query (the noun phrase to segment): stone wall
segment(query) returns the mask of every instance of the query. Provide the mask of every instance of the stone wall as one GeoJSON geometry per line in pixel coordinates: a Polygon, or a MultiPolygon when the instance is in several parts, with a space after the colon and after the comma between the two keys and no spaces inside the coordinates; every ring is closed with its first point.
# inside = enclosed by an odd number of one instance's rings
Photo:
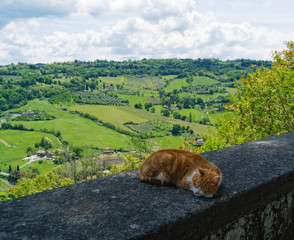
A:
{"type": "Polygon", "coordinates": [[[203,154],[207,159],[219,166],[223,173],[223,182],[216,196],[212,199],[200,198],[195,197],[192,192],[172,186],[167,187],[145,184],[138,181],[135,170],[125,172],[107,177],[15,199],[10,202],[0,202],[0,239],[105,239],[109,240],[140,239],[203,239],[207,240],[222,239],[234,240],[245,239],[275,239],[279,240],[294,239],[294,215],[293,211],[294,199],[294,132],[286,134],[222,149],[203,154]]]}

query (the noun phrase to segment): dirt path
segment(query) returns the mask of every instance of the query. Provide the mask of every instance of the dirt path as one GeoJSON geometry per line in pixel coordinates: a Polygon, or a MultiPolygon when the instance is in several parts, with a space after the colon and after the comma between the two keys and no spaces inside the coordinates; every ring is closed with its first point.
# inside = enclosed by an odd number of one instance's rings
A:
{"type": "Polygon", "coordinates": [[[4,172],[0,172],[1,175],[9,176],[9,174],[4,172]]]}
{"type": "Polygon", "coordinates": [[[11,145],[7,143],[7,142],[0,138],[0,141],[5,145],[8,147],[11,147],[11,145]]]}
{"type": "Polygon", "coordinates": [[[26,163],[19,168],[21,168],[25,167],[25,166],[30,164],[36,161],[44,159],[45,158],[40,158],[36,155],[32,155],[32,156],[24,158],[26,161],[28,158],[29,162],[26,163]]]}

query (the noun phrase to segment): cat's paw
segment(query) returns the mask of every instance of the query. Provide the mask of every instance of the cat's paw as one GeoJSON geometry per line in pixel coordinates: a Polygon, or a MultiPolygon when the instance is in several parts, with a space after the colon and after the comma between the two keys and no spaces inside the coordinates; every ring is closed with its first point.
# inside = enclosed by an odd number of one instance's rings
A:
{"type": "Polygon", "coordinates": [[[213,196],[213,194],[208,194],[210,195],[202,195],[207,198],[212,198],[213,196]]]}

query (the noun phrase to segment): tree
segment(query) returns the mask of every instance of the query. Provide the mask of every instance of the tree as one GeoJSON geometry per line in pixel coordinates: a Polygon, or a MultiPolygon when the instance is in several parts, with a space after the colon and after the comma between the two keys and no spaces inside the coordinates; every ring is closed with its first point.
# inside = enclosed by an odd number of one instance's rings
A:
{"type": "Polygon", "coordinates": [[[152,146],[151,142],[145,139],[138,138],[136,137],[132,137],[131,141],[132,141],[135,150],[140,152],[143,153],[150,153],[152,149],[152,146]]]}
{"type": "Polygon", "coordinates": [[[176,119],[181,119],[181,114],[177,112],[173,112],[173,117],[176,119]]]}
{"type": "Polygon", "coordinates": [[[193,82],[193,77],[192,76],[188,76],[186,79],[186,81],[189,85],[190,84],[193,82]]]}
{"type": "Polygon", "coordinates": [[[33,148],[29,146],[28,148],[27,146],[26,153],[29,155],[31,155],[32,151],[33,153],[33,148]]]}
{"type": "Polygon", "coordinates": [[[70,170],[72,174],[72,178],[74,181],[74,183],[77,183],[79,180],[79,170],[78,161],[77,161],[73,158],[71,158],[69,162],[68,162],[70,170]]]}
{"type": "Polygon", "coordinates": [[[44,137],[41,139],[40,146],[41,146],[45,149],[47,150],[48,149],[53,147],[53,143],[48,137],[44,137]]]}
{"type": "Polygon", "coordinates": [[[138,103],[133,106],[138,109],[142,109],[143,107],[144,106],[140,103],[138,103]]]}
{"type": "Polygon", "coordinates": [[[183,107],[186,109],[190,108],[194,108],[195,104],[196,104],[196,100],[195,98],[185,97],[182,99],[183,103],[183,107]]]}
{"type": "Polygon", "coordinates": [[[82,154],[84,150],[83,149],[83,148],[77,146],[75,147],[74,147],[72,151],[73,151],[76,157],[82,157],[82,154]]]}
{"type": "Polygon", "coordinates": [[[232,145],[240,144],[246,142],[284,133],[294,131],[294,42],[285,42],[287,49],[280,52],[275,51],[273,54],[275,60],[271,69],[260,67],[256,68],[255,73],[248,74],[248,78],[241,79],[241,84],[236,85],[237,91],[237,95],[231,97],[231,104],[227,104],[225,107],[229,112],[216,125],[216,137],[212,133],[204,135],[204,139],[207,143],[202,146],[202,151],[208,151],[232,145]]]}
{"type": "Polygon", "coordinates": [[[61,174],[60,172],[56,171],[54,172],[63,177],[69,177],[74,180],[74,184],[78,182],[80,177],[79,174],[79,164],[77,160],[76,159],[77,156],[82,153],[81,150],[83,150],[79,147],[75,147],[74,149],[75,151],[72,150],[68,147],[64,147],[59,157],[58,161],[59,163],[63,163],[63,169],[58,169],[60,170],[64,173],[61,174]]]}
{"type": "Polygon", "coordinates": [[[205,107],[205,103],[203,102],[199,104],[201,109],[203,110],[205,107]]]}
{"type": "Polygon", "coordinates": [[[199,120],[200,125],[201,124],[208,125],[210,124],[210,120],[209,117],[205,117],[199,120]]]}
{"type": "Polygon", "coordinates": [[[114,164],[111,166],[110,173],[112,174],[137,168],[142,164],[143,160],[144,159],[149,155],[144,153],[139,156],[135,156],[134,154],[129,154],[125,156],[123,156],[125,161],[123,163],[119,164],[114,164]]]}
{"type": "Polygon", "coordinates": [[[201,104],[204,103],[203,99],[199,97],[198,99],[197,97],[197,104],[201,104]]]}
{"type": "Polygon", "coordinates": [[[180,125],[176,124],[174,126],[173,124],[172,133],[174,135],[179,135],[182,129],[182,127],[180,125]]]}
{"type": "Polygon", "coordinates": [[[97,87],[96,83],[95,82],[91,82],[90,85],[91,90],[95,90],[97,87]]]}
{"type": "Polygon", "coordinates": [[[59,138],[61,137],[61,132],[58,130],[56,133],[56,137],[59,138]]]}
{"type": "Polygon", "coordinates": [[[179,118],[183,121],[186,121],[187,117],[188,116],[184,115],[179,118]]]}
{"type": "Polygon", "coordinates": [[[150,111],[148,110],[152,107],[152,103],[148,102],[149,103],[145,103],[144,106],[147,111],[150,111]]]}
{"type": "Polygon", "coordinates": [[[169,117],[170,115],[170,111],[167,109],[162,109],[161,112],[162,115],[166,117],[169,117]]]}

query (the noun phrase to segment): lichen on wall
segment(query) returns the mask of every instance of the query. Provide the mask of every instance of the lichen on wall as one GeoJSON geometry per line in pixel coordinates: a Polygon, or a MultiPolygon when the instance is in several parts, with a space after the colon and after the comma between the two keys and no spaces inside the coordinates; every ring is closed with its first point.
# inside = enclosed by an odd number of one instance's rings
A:
{"type": "Polygon", "coordinates": [[[248,239],[252,240],[256,239],[273,240],[277,240],[286,239],[284,235],[292,224],[294,212],[293,213],[294,205],[294,191],[292,191],[287,194],[283,196],[279,199],[268,204],[265,207],[252,211],[244,216],[241,217],[235,221],[230,223],[219,229],[215,232],[203,238],[203,240],[237,240],[248,239]]]}

